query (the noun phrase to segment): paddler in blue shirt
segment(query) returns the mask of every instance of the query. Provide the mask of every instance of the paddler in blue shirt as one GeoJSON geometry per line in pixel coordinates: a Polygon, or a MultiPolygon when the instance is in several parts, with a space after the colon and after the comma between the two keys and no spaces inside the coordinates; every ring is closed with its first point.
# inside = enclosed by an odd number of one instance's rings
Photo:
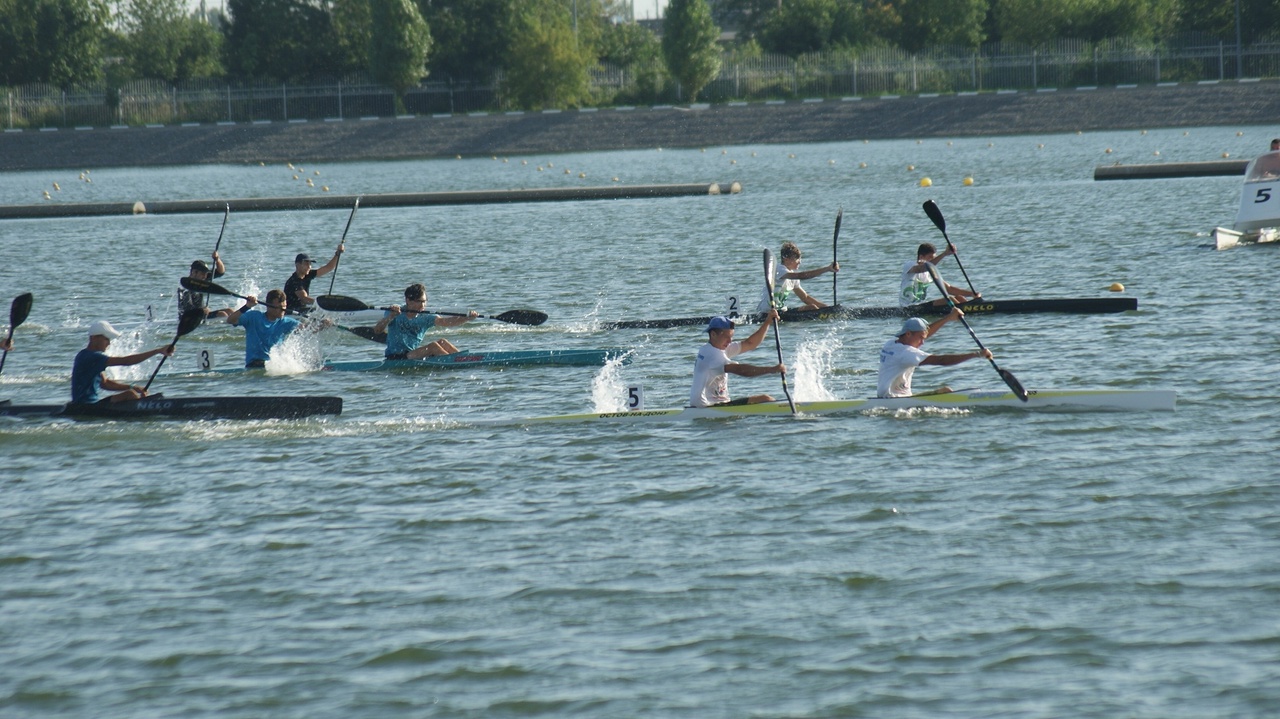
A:
{"type": "Polygon", "coordinates": [[[446,339],[438,339],[426,345],[420,345],[431,327],[450,327],[459,326],[478,316],[477,312],[471,311],[465,316],[439,316],[424,311],[427,298],[425,286],[417,282],[404,290],[405,304],[404,310],[398,305],[391,305],[384,316],[374,327],[374,334],[386,332],[387,336],[385,358],[390,360],[417,359],[459,353],[459,349],[446,339]]]}
{"type": "Polygon", "coordinates": [[[248,311],[259,303],[254,295],[246,296],[246,304],[227,315],[227,323],[246,329],[246,344],[245,365],[246,369],[263,369],[272,349],[301,324],[297,318],[284,316],[287,306],[286,294],[280,289],[272,289],[266,295],[266,312],[254,312],[248,311]]]}
{"type": "Polygon", "coordinates": [[[174,349],[173,345],[168,345],[144,352],[118,357],[108,356],[105,352],[113,339],[117,338],[122,334],[105,321],[98,320],[88,327],[89,339],[88,345],[76,355],[71,376],[71,386],[72,402],[76,404],[112,403],[142,399],[147,394],[142,385],[131,385],[107,378],[105,374],[106,367],[136,365],[156,355],[172,356],[174,349]],[[99,391],[103,389],[122,392],[102,398],[99,391]]]}

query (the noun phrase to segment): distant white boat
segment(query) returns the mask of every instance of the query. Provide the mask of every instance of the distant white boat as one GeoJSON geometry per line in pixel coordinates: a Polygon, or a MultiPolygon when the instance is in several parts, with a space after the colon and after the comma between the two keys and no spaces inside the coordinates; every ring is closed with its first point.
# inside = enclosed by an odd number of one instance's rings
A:
{"type": "Polygon", "coordinates": [[[1217,227],[1214,231],[1215,248],[1222,250],[1244,243],[1263,243],[1280,241],[1280,151],[1272,151],[1257,157],[1247,166],[1242,187],[1239,210],[1232,228],[1217,227]]]}

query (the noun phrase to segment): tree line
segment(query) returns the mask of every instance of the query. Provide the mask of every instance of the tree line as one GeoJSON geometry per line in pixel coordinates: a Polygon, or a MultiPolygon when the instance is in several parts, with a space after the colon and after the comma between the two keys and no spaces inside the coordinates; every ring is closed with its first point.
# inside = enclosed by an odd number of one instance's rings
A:
{"type": "Polygon", "coordinates": [[[401,95],[427,77],[492,86],[505,106],[532,109],[594,104],[590,70],[602,63],[633,70],[640,88],[674,78],[691,99],[718,74],[722,57],[747,58],[769,52],[794,57],[817,52],[892,47],[913,53],[939,45],[977,49],[985,43],[1021,43],[1032,47],[1065,38],[1095,41],[1117,38],[1157,44],[1190,32],[1234,44],[1238,31],[1244,44],[1280,39],[1280,3],[1275,0],[973,0],[670,0],[659,31],[628,20],[633,0],[226,0],[225,12],[191,13],[183,0],[0,0],[0,81],[9,86],[42,83],[65,87],[105,82],[110,88],[141,78],[176,83],[196,78],[217,78],[233,82],[324,82],[359,72],[401,95]],[[722,27],[734,31],[731,39],[722,38],[722,27]]]}

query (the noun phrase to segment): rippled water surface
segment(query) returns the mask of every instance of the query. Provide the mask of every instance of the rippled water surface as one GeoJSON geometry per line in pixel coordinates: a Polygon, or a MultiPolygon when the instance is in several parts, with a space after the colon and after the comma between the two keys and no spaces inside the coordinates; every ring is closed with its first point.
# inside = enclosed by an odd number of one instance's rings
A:
{"type": "MultiPolygon", "coordinates": [[[[204,327],[182,340],[154,387],[170,396],[330,394],[345,398],[341,417],[291,422],[84,422],[0,419],[0,716],[426,717],[1267,717],[1280,708],[1280,483],[1277,478],[1276,247],[1207,250],[1209,230],[1234,219],[1238,178],[1093,182],[1094,165],[1246,157],[1264,150],[1277,127],[625,152],[370,164],[92,170],[0,174],[0,203],[119,201],[377,192],[741,181],[739,196],[360,210],[333,291],[384,305],[421,280],[439,310],[541,308],[552,320],[536,329],[483,321],[442,333],[464,349],[633,348],[631,365],[396,374],[307,372],[321,359],[372,359],[380,348],[336,329],[296,341],[267,376],[192,374],[199,350],[235,367],[244,348],[239,329],[204,327]],[[970,278],[989,297],[1098,297],[1119,281],[1140,310],[1119,315],[974,317],[974,330],[1027,387],[1175,388],[1176,413],[935,412],[622,425],[491,426],[482,421],[620,408],[626,385],[641,384],[651,409],[684,403],[700,328],[599,332],[599,321],[713,314],[734,294],[755,303],[761,280],[761,248],[794,239],[806,250],[802,269],[830,262],[835,211],[843,207],[838,295],[843,304],[893,304],[899,269],[920,242],[942,240],[919,206],[937,200],[970,278]]],[[[0,396],[19,402],[61,401],[88,322],[105,317],[127,331],[112,352],[140,351],[172,340],[175,280],[217,240],[221,215],[175,215],[0,222],[0,296],[35,292],[36,303],[0,376],[0,396]]],[[[233,214],[222,242],[227,287],[246,295],[282,285],[297,251],[327,257],[347,223],[346,211],[233,214]]],[[[873,394],[878,350],[897,320],[783,325],[781,340],[799,400],[873,394]]],[[[920,370],[917,386],[1000,387],[987,363],[920,370]]],[[[972,340],[956,325],[929,342],[934,352],[970,351],[972,340]]],[[[774,377],[731,380],[734,394],[781,391],[774,377]]],[[[834,290],[828,275],[803,285],[828,302],[834,290]]],[[[771,340],[743,361],[773,362],[771,340]]],[[[155,360],[117,375],[145,380],[155,360]]],[[[965,281],[949,259],[948,281],[965,281]]]]}

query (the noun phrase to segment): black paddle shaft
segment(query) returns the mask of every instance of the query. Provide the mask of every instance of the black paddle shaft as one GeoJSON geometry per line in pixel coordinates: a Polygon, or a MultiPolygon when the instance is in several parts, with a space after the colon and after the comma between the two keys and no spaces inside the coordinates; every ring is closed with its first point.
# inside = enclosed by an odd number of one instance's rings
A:
{"type": "MultiPolygon", "coordinates": [[[[771,252],[767,247],[764,251],[763,259],[766,287],[772,304],[774,288],[774,264],[771,252]]],[[[780,374],[782,387],[790,409],[793,415],[797,414],[797,409],[790,393],[785,371],[780,374]]],[[[775,317],[772,322],[775,345],[779,364],[783,364],[783,360],[778,321],[775,317]]]]}
{"type": "MultiPolygon", "coordinates": [[[[32,293],[25,293],[14,298],[11,304],[10,315],[10,320],[6,344],[11,341],[16,327],[24,322],[28,316],[33,302],[33,297],[32,293]]],[[[8,352],[7,348],[0,356],[0,372],[2,372],[8,352]]]]}
{"type": "MultiPolygon", "coordinates": [[[[360,198],[357,198],[354,204],[343,232],[340,242],[340,246],[345,245],[345,240],[359,206],[360,198]]],[[[337,271],[341,258],[341,253],[337,258],[331,278],[331,282],[328,294],[332,294],[337,271]]]]}
{"type": "MultiPolygon", "coordinates": [[[[978,294],[973,284],[967,274],[959,257],[955,247],[949,239],[946,230],[946,221],[942,214],[940,209],[933,200],[926,200],[923,204],[923,209],[938,229],[942,232],[948,248],[956,259],[957,265],[974,295],[978,294]]],[[[946,294],[945,287],[942,293],[946,294]]]]}
{"type": "MultiPolygon", "coordinates": [[[[181,315],[175,336],[169,347],[173,347],[181,337],[189,333],[203,322],[206,312],[201,308],[190,308],[181,315]]],[[[168,357],[163,355],[144,387],[143,394],[147,391],[158,374],[168,357]]]]}
{"type": "MultiPolygon", "coordinates": [[[[837,249],[843,211],[841,207],[838,211],[835,223],[832,242],[833,248],[833,263],[838,262],[838,253],[837,249]]],[[[832,305],[835,306],[839,304],[838,299],[838,273],[833,273],[833,294],[832,305]]]]}
{"type": "MultiPolygon", "coordinates": [[[[1029,398],[1027,391],[1016,377],[1010,372],[1000,367],[992,357],[987,359],[1006,384],[1021,401],[1027,402],[1029,398]]],[[[942,293],[949,306],[954,310],[956,306],[947,293],[939,272],[933,264],[927,262],[931,278],[942,293]]],[[[962,314],[959,318],[972,338],[981,350],[988,351],[962,314]]]]}

